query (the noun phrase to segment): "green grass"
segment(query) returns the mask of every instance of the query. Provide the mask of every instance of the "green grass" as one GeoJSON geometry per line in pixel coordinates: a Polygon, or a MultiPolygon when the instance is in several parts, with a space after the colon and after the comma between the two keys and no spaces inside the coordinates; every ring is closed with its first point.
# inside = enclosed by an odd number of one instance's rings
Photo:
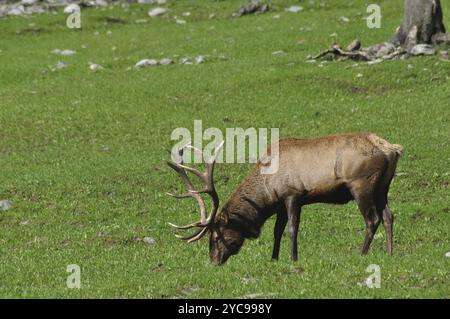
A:
{"type": "MultiPolygon", "coordinates": [[[[275,298],[449,298],[449,259],[444,256],[449,249],[450,207],[450,64],[435,57],[419,58],[352,67],[352,62],[330,63],[321,68],[304,60],[307,55],[317,53],[335,41],[345,45],[357,37],[367,46],[388,39],[402,19],[402,1],[380,1],[383,17],[381,29],[368,29],[362,19],[369,1],[330,1],[300,2],[305,11],[295,14],[283,10],[297,1],[271,1],[275,11],[261,15],[231,19],[230,15],[246,1],[169,1],[170,12],[188,21],[182,26],[167,18],[149,19],[148,23],[138,25],[134,20],[145,19],[151,5],[132,5],[127,12],[120,5],[110,9],[82,10],[82,30],[70,30],[65,27],[66,14],[58,13],[0,19],[0,199],[10,199],[15,207],[0,213],[0,297],[85,298],[105,297],[194,298],[236,298],[252,293],[275,294],[275,298]],[[394,256],[388,257],[384,250],[385,235],[381,227],[367,257],[357,254],[364,237],[364,222],[354,202],[341,206],[318,204],[304,208],[299,239],[300,262],[289,262],[288,238],[283,237],[279,263],[271,262],[273,217],[267,222],[259,239],[245,243],[241,252],[221,268],[209,265],[207,239],[188,245],[178,240],[166,222],[189,222],[197,218],[196,204],[166,197],[165,191],[182,190],[180,179],[164,165],[172,144],[170,134],[177,127],[193,128],[194,119],[202,119],[204,127],[279,127],[281,136],[309,137],[348,131],[370,131],[406,148],[390,193],[390,205],[396,218],[394,228],[394,256]],[[200,65],[173,65],[137,70],[131,67],[142,58],[207,55],[207,63],[200,65]],[[381,265],[381,289],[370,289],[357,284],[370,274],[364,271],[369,264],[381,265]],[[67,264],[79,264],[82,269],[82,289],[69,290],[66,286],[67,264]],[[63,58],[50,52],[55,48],[76,50],[77,54],[63,58]],[[100,63],[106,70],[95,73],[88,69],[88,62],[100,63]],[[156,245],[149,246],[137,240],[146,236],[156,238],[156,245]],[[107,24],[106,16],[122,18],[125,23],[107,24]],[[50,71],[59,60],[68,67],[58,72],[50,71]],[[350,17],[350,23],[339,22],[341,16],[350,17]],[[191,17],[181,17],[183,11],[192,11],[191,17]],[[286,51],[285,55],[271,55],[278,50],[286,51]],[[338,38],[329,37],[335,31],[338,38]]],[[[223,203],[248,172],[249,164],[221,164],[216,166],[217,186],[223,203]]],[[[445,23],[450,27],[450,6],[444,4],[445,23]]]]}

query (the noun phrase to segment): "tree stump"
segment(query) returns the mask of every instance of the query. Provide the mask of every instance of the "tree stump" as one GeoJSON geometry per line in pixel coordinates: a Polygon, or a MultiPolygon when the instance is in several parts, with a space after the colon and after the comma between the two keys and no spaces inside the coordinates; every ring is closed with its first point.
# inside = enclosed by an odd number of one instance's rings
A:
{"type": "Polygon", "coordinates": [[[440,0],[404,0],[404,15],[402,23],[390,40],[367,48],[361,48],[359,40],[354,40],[346,49],[342,49],[339,45],[334,44],[328,49],[308,58],[314,60],[323,57],[330,57],[335,60],[342,60],[347,59],[368,61],[370,63],[377,63],[388,59],[405,58],[410,56],[425,55],[431,55],[435,54],[435,50],[432,45],[450,44],[450,34],[447,33],[443,22],[443,15],[440,0]],[[358,46],[351,45],[358,42],[358,46]]]}

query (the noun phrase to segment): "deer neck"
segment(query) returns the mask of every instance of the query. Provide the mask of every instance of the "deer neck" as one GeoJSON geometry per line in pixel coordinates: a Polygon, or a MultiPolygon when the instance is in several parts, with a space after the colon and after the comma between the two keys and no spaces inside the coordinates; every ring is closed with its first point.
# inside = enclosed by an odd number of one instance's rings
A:
{"type": "Polygon", "coordinates": [[[221,215],[225,218],[223,218],[228,227],[235,229],[241,232],[245,238],[256,238],[259,236],[262,226],[269,217],[273,214],[271,200],[264,188],[261,176],[258,174],[249,176],[230,197],[223,207],[221,215]]]}

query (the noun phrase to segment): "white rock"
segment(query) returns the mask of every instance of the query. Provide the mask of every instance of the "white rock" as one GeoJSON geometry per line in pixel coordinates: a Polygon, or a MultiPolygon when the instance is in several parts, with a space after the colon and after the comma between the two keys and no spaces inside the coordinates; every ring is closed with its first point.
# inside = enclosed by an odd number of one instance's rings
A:
{"type": "Polygon", "coordinates": [[[158,61],[153,59],[144,59],[139,61],[135,64],[135,68],[140,68],[145,67],[154,66],[158,65],[158,61]]]}
{"type": "Polygon", "coordinates": [[[182,15],[185,16],[190,16],[191,14],[191,12],[183,12],[182,15]]]}
{"type": "Polygon", "coordinates": [[[349,22],[350,20],[348,17],[342,16],[339,18],[340,21],[345,22],[349,22]]]}
{"type": "Polygon", "coordinates": [[[186,20],[180,19],[176,19],[176,23],[179,24],[186,24],[186,20]]]}
{"type": "Polygon", "coordinates": [[[303,7],[301,6],[291,6],[291,7],[284,9],[289,12],[293,12],[295,13],[303,10],[303,7]]]}
{"type": "Polygon", "coordinates": [[[76,11],[80,11],[80,8],[78,4],[74,3],[73,3],[71,4],[70,4],[64,8],[63,12],[67,14],[70,14],[76,11]]]}
{"type": "Polygon", "coordinates": [[[107,6],[108,4],[108,2],[104,0],[95,0],[95,5],[98,6],[107,6]]]}
{"type": "Polygon", "coordinates": [[[173,64],[173,60],[168,58],[164,58],[160,60],[159,63],[161,65],[166,65],[173,64]]]}
{"type": "Polygon", "coordinates": [[[73,50],[65,49],[66,50],[62,50],[59,54],[63,56],[68,56],[73,55],[77,52],[73,50]]]}
{"type": "Polygon", "coordinates": [[[285,52],[281,50],[277,51],[272,52],[272,55],[278,55],[285,54],[285,52]]]}
{"type": "Polygon", "coordinates": [[[20,6],[13,7],[9,10],[7,14],[13,16],[19,16],[25,14],[25,9],[23,5],[18,5],[20,6]]]}
{"type": "Polygon", "coordinates": [[[180,64],[184,64],[188,65],[193,64],[192,61],[188,58],[183,58],[180,60],[180,64]]]}
{"type": "Polygon", "coordinates": [[[67,67],[66,64],[62,63],[64,62],[58,61],[55,67],[55,70],[61,70],[67,67]]]}
{"type": "Polygon", "coordinates": [[[5,211],[11,208],[12,208],[12,203],[8,200],[1,200],[0,203],[0,210],[5,211]]]}
{"type": "Polygon", "coordinates": [[[32,5],[38,1],[36,0],[21,0],[21,1],[20,3],[24,5],[32,5]]]}
{"type": "Polygon", "coordinates": [[[95,63],[91,63],[89,66],[89,68],[90,70],[95,72],[100,70],[105,69],[100,65],[95,63]]]}
{"type": "Polygon", "coordinates": [[[197,56],[195,59],[196,64],[201,64],[205,62],[205,57],[203,56],[197,56]]]}
{"type": "Polygon", "coordinates": [[[165,8],[156,8],[154,9],[149,11],[148,14],[150,17],[154,17],[165,14],[167,11],[167,9],[165,8]]]}
{"type": "Polygon", "coordinates": [[[367,62],[368,65],[372,65],[377,64],[383,62],[383,59],[380,58],[370,61],[367,62]]]}
{"type": "Polygon", "coordinates": [[[150,237],[144,237],[142,241],[146,244],[149,245],[154,245],[156,244],[156,240],[154,238],[150,237]]]}
{"type": "Polygon", "coordinates": [[[449,257],[450,259],[450,251],[446,253],[445,256],[445,257],[449,257]]]}
{"type": "Polygon", "coordinates": [[[363,74],[361,73],[359,73],[355,76],[358,78],[362,78],[363,76],[363,74]]]}

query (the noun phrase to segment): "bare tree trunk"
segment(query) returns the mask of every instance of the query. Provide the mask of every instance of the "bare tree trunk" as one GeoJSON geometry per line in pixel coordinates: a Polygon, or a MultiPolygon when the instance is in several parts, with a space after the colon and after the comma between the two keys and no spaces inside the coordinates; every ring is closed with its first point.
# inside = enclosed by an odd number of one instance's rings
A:
{"type": "Polygon", "coordinates": [[[436,35],[445,34],[446,31],[443,22],[442,8],[439,0],[404,0],[404,13],[403,22],[395,34],[391,39],[390,42],[396,46],[402,46],[406,48],[410,48],[417,44],[430,44],[434,42],[434,38],[436,35]]]}

